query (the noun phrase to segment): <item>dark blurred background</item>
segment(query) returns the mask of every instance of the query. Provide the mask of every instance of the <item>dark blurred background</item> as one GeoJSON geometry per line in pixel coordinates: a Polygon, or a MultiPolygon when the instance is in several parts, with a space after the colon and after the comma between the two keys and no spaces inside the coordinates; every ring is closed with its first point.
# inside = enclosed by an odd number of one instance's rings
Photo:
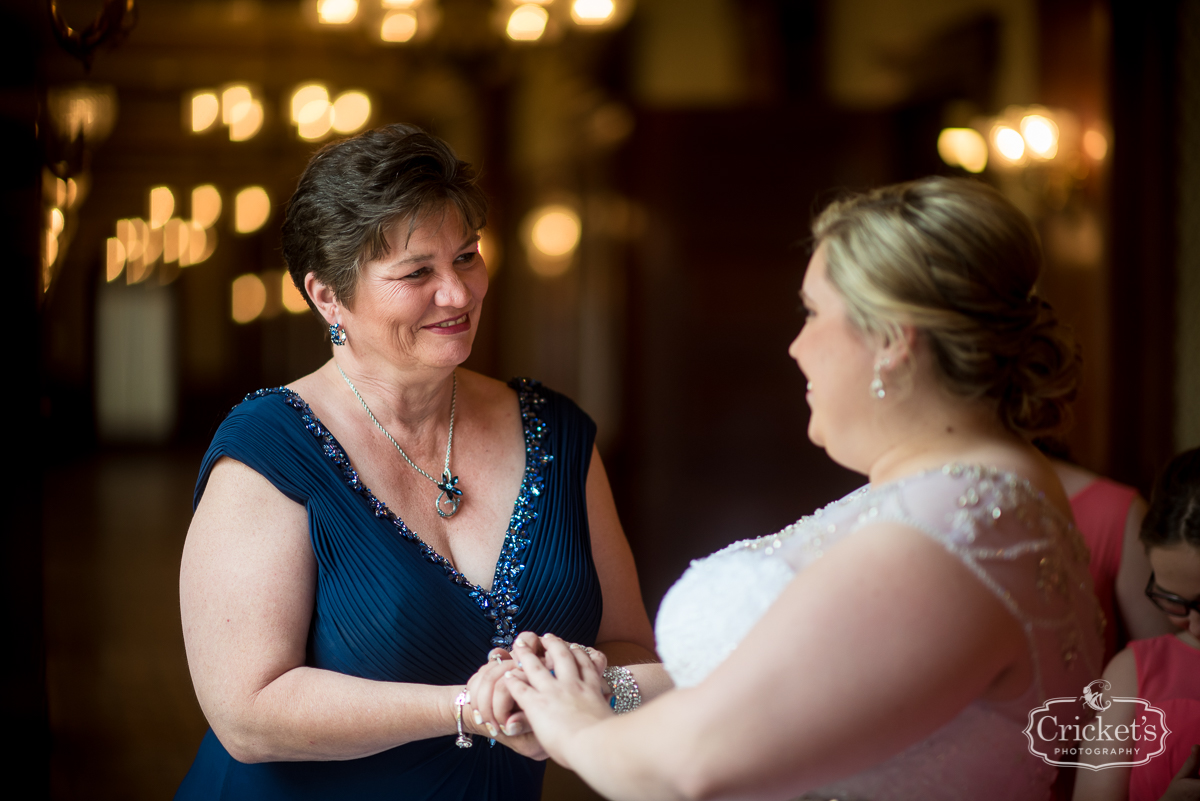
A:
{"type": "MultiPolygon", "coordinates": [[[[4,393],[10,458],[3,584],[11,653],[3,663],[9,775],[28,778],[30,798],[146,799],[169,797],[187,768],[206,726],[190,687],[179,624],[177,574],[199,457],[225,412],[250,390],[290,382],[329,358],[328,337],[285,286],[278,231],[283,207],[310,153],[328,138],[397,120],[421,124],[479,167],[493,207],[483,247],[493,279],[471,367],[494,376],[530,375],[573,397],[593,416],[650,612],[689,561],[733,540],[777,529],[862,482],[807,443],[803,379],[784,351],[802,323],[798,301],[811,214],[839,192],[934,174],[974,175],[1000,188],[1038,223],[1048,255],[1042,291],[1076,329],[1087,365],[1068,447],[1078,463],[1145,489],[1173,451],[1200,443],[1200,1],[1063,0],[548,0],[524,5],[504,0],[8,0],[0,6],[0,197],[15,310],[9,321],[12,366],[4,393]]],[[[545,798],[591,798],[568,773],[553,773],[545,798]]]]}

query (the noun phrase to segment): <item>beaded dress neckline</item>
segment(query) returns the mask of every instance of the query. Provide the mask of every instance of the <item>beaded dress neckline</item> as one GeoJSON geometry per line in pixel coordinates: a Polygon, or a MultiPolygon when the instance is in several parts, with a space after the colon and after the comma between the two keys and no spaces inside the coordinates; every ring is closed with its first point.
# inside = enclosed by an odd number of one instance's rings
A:
{"type": "Polygon", "coordinates": [[[351,490],[360,497],[374,516],[390,523],[400,537],[416,546],[425,560],[441,568],[450,581],[464,590],[495,626],[491,643],[493,647],[511,648],[517,631],[512,617],[520,611],[520,590],[516,580],[525,569],[522,554],[531,541],[526,529],[539,517],[538,502],[546,482],[544,472],[555,457],[547,451],[545,440],[548,430],[539,414],[546,401],[540,390],[540,382],[525,378],[516,378],[508,383],[517,393],[525,443],[526,458],[522,481],[496,565],[491,589],[487,590],[472,582],[416,533],[363,483],[342,446],[299,394],[287,387],[261,389],[244,397],[242,403],[270,395],[280,395],[286,404],[296,411],[303,426],[317,441],[318,445],[351,490]]]}

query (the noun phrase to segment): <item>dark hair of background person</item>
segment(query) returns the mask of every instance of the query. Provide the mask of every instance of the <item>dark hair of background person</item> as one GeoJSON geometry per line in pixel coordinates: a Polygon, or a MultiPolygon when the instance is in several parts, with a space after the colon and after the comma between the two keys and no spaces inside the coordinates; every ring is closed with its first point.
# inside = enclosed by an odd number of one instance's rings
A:
{"type": "Polygon", "coordinates": [[[325,145],[309,162],[288,204],[282,231],[282,249],[291,277],[315,312],[302,282],[311,271],[321,283],[332,288],[339,302],[351,307],[362,262],[379,258],[388,252],[387,238],[392,227],[407,219],[409,236],[427,215],[456,209],[467,231],[476,231],[486,226],[487,200],[478,185],[476,171],[466,162],[459,160],[447,143],[410,124],[393,124],[325,145]]]}
{"type": "Polygon", "coordinates": [[[1200,447],[1178,454],[1168,464],[1154,486],[1149,507],[1141,528],[1140,537],[1146,547],[1168,547],[1180,544],[1186,544],[1194,548],[1200,548],[1200,447]]]}

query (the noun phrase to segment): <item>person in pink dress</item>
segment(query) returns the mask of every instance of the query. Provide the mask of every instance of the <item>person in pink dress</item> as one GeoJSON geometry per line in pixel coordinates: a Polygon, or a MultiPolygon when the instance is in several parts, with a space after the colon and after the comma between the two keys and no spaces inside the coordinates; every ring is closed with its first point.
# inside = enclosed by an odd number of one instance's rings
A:
{"type": "Polygon", "coordinates": [[[1106,621],[1104,659],[1108,661],[1131,640],[1150,638],[1173,631],[1162,612],[1151,603],[1143,591],[1151,570],[1139,533],[1146,510],[1146,503],[1135,488],[1112,481],[1067,461],[1053,459],[1052,464],[1067,493],[1076,525],[1090,552],[1089,568],[1095,591],[1106,621]]]}
{"type": "MultiPolygon", "coordinates": [[[[1134,641],[1111,660],[1104,673],[1112,697],[1137,697],[1162,710],[1169,733],[1162,754],[1134,767],[1109,767],[1094,771],[1080,771],[1075,785],[1075,801],[1176,801],[1200,799],[1200,777],[1196,776],[1200,759],[1200,447],[1174,457],[1157,483],[1140,533],[1152,571],[1144,592],[1177,629],[1175,633],[1134,641]]],[[[1106,716],[1105,722],[1118,726],[1131,720],[1134,706],[1126,705],[1127,715],[1106,716]]]]}

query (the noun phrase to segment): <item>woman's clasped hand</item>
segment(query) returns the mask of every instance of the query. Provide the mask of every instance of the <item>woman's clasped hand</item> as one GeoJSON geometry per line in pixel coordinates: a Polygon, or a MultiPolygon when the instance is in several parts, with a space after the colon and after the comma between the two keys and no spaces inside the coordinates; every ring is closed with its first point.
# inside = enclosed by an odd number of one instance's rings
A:
{"type": "Polygon", "coordinates": [[[531,632],[524,632],[516,638],[512,653],[498,647],[490,653],[488,662],[473,675],[466,685],[465,719],[470,719],[477,732],[497,741],[528,757],[541,760],[549,756],[533,733],[526,712],[516,701],[507,678],[523,676],[527,668],[548,675],[552,672],[577,679],[591,677],[587,687],[596,690],[603,711],[612,713],[605,698],[609,688],[601,675],[607,666],[606,655],[598,649],[566,642],[550,633],[541,638],[531,632]]]}

